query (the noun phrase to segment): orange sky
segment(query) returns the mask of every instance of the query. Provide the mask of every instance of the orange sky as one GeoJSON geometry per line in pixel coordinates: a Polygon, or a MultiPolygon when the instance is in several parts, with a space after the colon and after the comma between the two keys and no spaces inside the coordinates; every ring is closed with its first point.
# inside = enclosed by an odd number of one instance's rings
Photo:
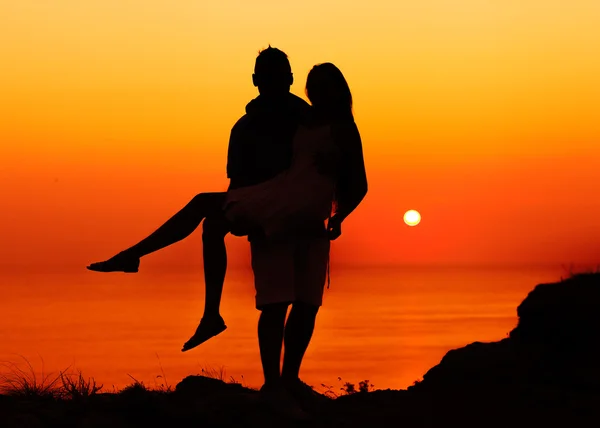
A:
{"type": "MultiPolygon", "coordinates": [[[[52,2],[23,0],[0,2],[0,199],[0,266],[74,267],[107,257],[150,232],[198,191],[226,189],[225,166],[228,132],[256,91],[250,80],[256,52],[270,43],[288,52],[296,79],[291,91],[302,96],[306,74],[315,63],[330,61],[341,67],[353,91],[357,124],[362,133],[370,190],[365,202],[349,220],[333,249],[333,263],[600,263],[600,202],[597,189],[600,178],[600,55],[600,4],[596,1],[523,0],[333,1],[251,1],[63,0],[52,2]],[[412,229],[401,222],[403,212],[412,208],[422,211],[423,222],[412,229]]],[[[153,264],[198,266],[200,235],[152,257],[153,264]]],[[[247,242],[230,238],[232,262],[247,263],[247,242]]]]}

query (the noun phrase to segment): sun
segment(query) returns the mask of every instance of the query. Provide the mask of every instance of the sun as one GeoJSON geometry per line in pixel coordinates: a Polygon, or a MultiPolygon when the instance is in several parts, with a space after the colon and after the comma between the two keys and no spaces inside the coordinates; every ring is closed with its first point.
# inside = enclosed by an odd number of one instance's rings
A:
{"type": "Polygon", "coordinates": [[[421,220],[421,216],[419,212],[415,210],[408,210],[404,215],[404,221],[407,225],[411,226],[415,226],[419,224],[421,220]]]}

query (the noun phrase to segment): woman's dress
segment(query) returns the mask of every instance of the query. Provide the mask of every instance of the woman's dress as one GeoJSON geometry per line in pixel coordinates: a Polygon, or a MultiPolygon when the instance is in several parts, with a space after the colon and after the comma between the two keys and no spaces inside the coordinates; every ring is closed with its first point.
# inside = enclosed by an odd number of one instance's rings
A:
{"type": "Polygon", "coordinates": [[[228,190],[223,210],[228,220],[241,227],[250,229],[260,227],[267,237],[281,234],[285,234],[302,227],[302,225],[314,223],[318,221],[324,222],[331,214],[335,183],[335,178],[320,173],[317,168],[316,157],[322,155],[331,158],[339,155],[331,135],[330,124],[311,128],[300,126],[295,134],[293,142],[293,156],[290,168],[267,181],[255,185],[228,190]]]}

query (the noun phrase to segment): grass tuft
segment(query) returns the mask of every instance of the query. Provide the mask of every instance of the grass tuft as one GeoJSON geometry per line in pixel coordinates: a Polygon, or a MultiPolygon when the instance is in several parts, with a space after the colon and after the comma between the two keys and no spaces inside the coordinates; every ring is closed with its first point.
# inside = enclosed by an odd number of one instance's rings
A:
{"type": "Polygon", "coordinates": [[[74,374],[67,374],[63,372],[60,373],[61,387],[59,392],[63,398],[75,400],[79,400],[86,399],[97,394],[102,390],[103,386],[97,384],[94,378],[89,378],[87,379],[83,376],[81,370],[74,374]]]}
{"type": "Polygon", "coordinates": [[[0,393],[7,395],[14,396],[32,398],[59,398],[61,394],[60,374],[56,375],[44,373],[43,358],[42,361],[42,371],[38,377],[31,363],[25,357],[21,356],[27,368],[23,369],[16,364],[11,362],[3,362],[2,366],[8,370],[4,373],[0,374],[0,393]]]}
{"type": "Polygon", "coordinates": [[[0,393],[5,395],[30,398],[55,399],[84,399],[92,396],[96,394],[102,389],[103,385],[98,385],[93,378],[85,378],[80,370],[74,373],[68,373],[69,368],[62,371],[57,374],[45,373],[43,359],[42,360],[42,372],[38,375],[29,360],[22,356],[20,356],[24,363],[25,368],[21,368],[18,364],[11,362],[5,362],[1,364],[5,369],[0,376],[0,393]]]}

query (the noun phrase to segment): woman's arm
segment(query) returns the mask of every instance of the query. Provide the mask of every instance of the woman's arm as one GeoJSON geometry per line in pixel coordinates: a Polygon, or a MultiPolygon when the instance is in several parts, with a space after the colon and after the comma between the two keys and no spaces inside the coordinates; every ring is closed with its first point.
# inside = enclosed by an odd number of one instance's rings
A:
{"type": "Polygon", "coordinates": [[[336,222],[340,223],[348,217],[356,208],[364,198],[368,190],[361,138],[357,127],[354,121],[351,121],[334,124],[332,128],[332,135],[341,152],[341,159],[336,191],[337,195],[337,208],[334,217],[336,222]]]}

